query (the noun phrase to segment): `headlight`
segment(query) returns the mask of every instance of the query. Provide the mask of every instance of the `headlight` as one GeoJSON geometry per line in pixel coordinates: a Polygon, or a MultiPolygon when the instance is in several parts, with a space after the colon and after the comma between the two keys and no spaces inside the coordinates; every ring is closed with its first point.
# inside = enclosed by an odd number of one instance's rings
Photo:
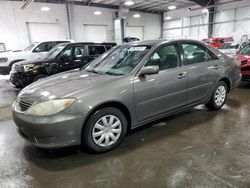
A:
{"type": "Polygon", "coordinates": [[[54,99],[56,100],[52,100],[39,103],[32,106],[27,110],[27,114],[29,115],[40,116],[46,116],[55,114],[60,112],[67,108],[71,105],[77,100],[75,99],[54,99]]]}
{"type": "Polygon", "coordinates": [[[12,67],[12,71],[21,72],[25,71],[24,70],[23,66],[17,65],[14,64],[12,67]]]}
{"type": "Polygon", "coordinates": [[[8,58],[0,58],[0,63],[4,63],[8,61],[8,58]]]}
{"type": "Polygon", "coordinates": [[[32,70],[35,65],[33,64],[29,64],[27,65],[23,65],[24,72],[27,72],[32,70]]]}

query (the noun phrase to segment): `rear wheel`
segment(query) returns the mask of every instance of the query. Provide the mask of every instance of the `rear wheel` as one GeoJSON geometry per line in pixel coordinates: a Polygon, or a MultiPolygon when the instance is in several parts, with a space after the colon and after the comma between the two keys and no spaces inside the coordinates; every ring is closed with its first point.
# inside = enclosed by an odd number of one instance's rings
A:
{"type": "Polygon", "coordinates": [[[220,81],[216,86],[214,91],[210,100],[206,105],[210,110],[217,110],[221,109],[224,104],[225,104],[227,96],[227,91],[228,89],[226,83],[222,81],[220,81]]]}
{"type": "Polygon", "coordinates": [[[115,148],[121,143],[126,133],[127,127],[127,120],[123,113],[118,109],[116,108],[111,107],[107,107],[99,110],[94,113],[87,122],[84,128],[84,130],[82,134],[82,143],[85,148],[92,152],[97,153],[101,153],[113,150],[115,148]]]}

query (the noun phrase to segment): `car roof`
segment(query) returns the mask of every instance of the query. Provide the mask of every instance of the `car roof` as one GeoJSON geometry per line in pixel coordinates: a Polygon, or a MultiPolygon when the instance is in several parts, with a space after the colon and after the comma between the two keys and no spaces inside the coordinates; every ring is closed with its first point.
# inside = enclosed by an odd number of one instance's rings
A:
{"type": "Polygon", "coordinates": [[[71,43],[68,45],[116,45],[116,43],[110,42],[99,43],[89,42],[74,42],[76,43],[71,43]]]}
{"type": "Polygon", "coordinates": [[[204,43],[204,42],[197,40],[192,39],[188,39],[184,38],[186,39],[162,39],[152,40],[138,41],[129,43],[125,43],[126,46],[126,44],[137,45],[146,45],[153,46],[166,43],[173,42],[193,42],[204,43]]]}
{"type": "Polygon", "coordinates": [[[50,40],[38,41],[32,42],[34,43],[38,43],[51,42],[65,42],[63,41],[68,42],[74,42],[74,40],[70,39],[59,39],[57,40],[50,40]]]}

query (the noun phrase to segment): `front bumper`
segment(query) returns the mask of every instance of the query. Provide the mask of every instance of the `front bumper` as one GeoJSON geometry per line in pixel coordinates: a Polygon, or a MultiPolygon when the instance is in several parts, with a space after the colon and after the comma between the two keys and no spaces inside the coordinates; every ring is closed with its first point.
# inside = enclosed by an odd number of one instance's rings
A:
{"type": "Polygon", "coordinates": [[[250,81],[250,75],[243,75],[242,77],[242,81],[250,81]]]}
{"type": "Polygon", "coordinates": [[[35,75],[31,73],[27,73],[21,72],[10,71],[10,83],[14,86],[20,88],[22,88],[32,83],[34,79],[34,77],[35,75]]]}
{"type": "Polygon", "coordinates": [[[0,66],[0,74],[9,74],[10,70],[10,67],[8,66],[0,66]]]}
{"type": "Polygon", "coordinates": [[[81,144],[81,134],[83,123],[83,117],[80,115],[75,115],[63,113],[57,113],[59,114],[44,117],[34,116],[30,116],[24,113],[13,110],[12,109],[13,119],[16,125],[17,130],[21,137],[22,137],[29,142],[34,145],[41,148],[58,148],[72,146],[81,144]]]}
{"type": "Polygon", "coordinates": [[[250,66],[243,66],[245,67],[241,67],[242,81],[250,81],[250,66]]]}

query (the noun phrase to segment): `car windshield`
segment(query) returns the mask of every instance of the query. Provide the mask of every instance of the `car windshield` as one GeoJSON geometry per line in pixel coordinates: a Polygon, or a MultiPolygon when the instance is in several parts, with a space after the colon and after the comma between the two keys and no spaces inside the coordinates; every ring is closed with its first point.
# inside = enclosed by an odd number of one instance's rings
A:
{"type": "Polygon", "coordinates": [[[58,54],[69,44],[67,43],[63,43],[61,44],[60,44],[51,49],[45,57],[45,59],[55,59],[58,54]]]}
{"type": "Polygon", "coordinates": [[[250,54],[250,45],[248,45],[244,47],[240,52],[240,54],[244,54],[242,55],[246,54],[250,54]]]}
{"type": "Polygon", "coordinates": [[[109,51],[88,65],[84,70],[88,72],[100,73],[101,74],[120,75],[124,75],[128,73],[133,70],[136,66],[142,59],[152,46],[134,46],[128,45],[130,46],[124,45],[126,46],[119,46],[109,51]]]}
{"type": "Polygon", "coordinates": [[[29,50],[33,49],[33,47],[34,47],[39,43],[35,42],[29,45],[29,46],[24,49],[24,51],[31,51],[29,50]]]}

